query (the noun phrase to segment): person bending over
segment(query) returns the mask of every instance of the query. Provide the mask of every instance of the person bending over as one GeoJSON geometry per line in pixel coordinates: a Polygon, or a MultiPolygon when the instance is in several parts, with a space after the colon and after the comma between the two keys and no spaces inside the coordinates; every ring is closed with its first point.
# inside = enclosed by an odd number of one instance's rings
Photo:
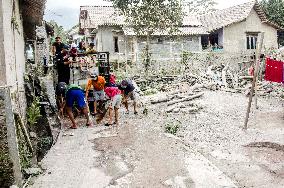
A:
{"type": "Polygon", "coordinates": [[[90,74],[90,78],[87,83],[86,90],[86,98],[88,98],[89,91],[93,86],[94,94],[94,115],[98,114],[97,113],[97,107],[98,103],[102,102],[104,100],[105,96],[104,88],[106,83],[106,82],[104,78],[105,77],[99,76],[97,72],[92,73],[94,74],[90,74]]]}
{"type": "Polygon", "coordinates": [[[137,93],[135,92],[135,88],[132,83],[128,80],[123,80],[119,86],[117,87],[121,90],[123,94],[123,102],[127,111],[127,113],[129,113],[128,104],[128,99],[131,98],[129,99],[133,100],[134,112],[135,115],[138,114],[137,109],[137,93]]]}
{"type": "Polygon", "coordinates": [[[87,119],[86,126],[92,126],[92,123],[90,119],[88,107],[84,95],[83,91],[80,86],[73,84],[71,84],[67,86],[65,84],[65,90],[64,88],[61,92],[61,96],[65,96],[63,102],[64,100],[64,104],[60,107],[63,108],[59,111],[63,111],[64,107],[66,106],[67,113],[72,123],[71,129],[77,129],[78,126],[77,126],[72,110],[74,106],[75,101],[80,110],[82,110],[82,111],[86,118],[87,119]]]}

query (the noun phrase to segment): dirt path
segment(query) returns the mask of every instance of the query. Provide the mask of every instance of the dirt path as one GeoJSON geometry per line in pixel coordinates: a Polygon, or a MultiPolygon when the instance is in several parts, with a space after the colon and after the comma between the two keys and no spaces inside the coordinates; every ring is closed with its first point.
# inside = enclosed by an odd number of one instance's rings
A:
{"type": "Polygon", "coordinates": [[[270,125],[271,129],[265,129],[259,123],[259,118],[255,121],[255,117],[262,114],[254,113],[252,123],[254,127],[245,133],[241,128],[242,111],[238,109],[246,105],[234,105],[244,99],[238,94],[206,92],[204,97],[197,102],[205,108],[199,113],[194,115],[184,114],[168,114],[164,112],[165,106],[161,105],[149,106],[149,115],[145,116],[141,114],[137,116],[131,115],[122,115],[121,125],[116,135],[116,130],[99,126],[92,128],[81,128],[77,130],[69,130],[63,133],[56,144],[41,163],[46,172],[36,178],[32,187],[37,188],[62,188],[125,187],[207,187],[282,187],[284,170],[282,144],[284,134],[282,120],[278,115],[282,104],[274,100],[264,100],[259,102],[263,106],[261,113],[266,113],[271,110],[270,106],[274,105],[274,117],[278,118],[270,125]],[[244,147],[245,143],[249,144],[253,141],[263,141],[263,139],[270,142],[278,142],[279,149],[263,147],[259,148],[257,144],[252,147],[244,147]],[[165,133],[165,124],[180,123],[180,130],[177,137],[165,133]],[[235,100],[232,105],[227,102],[235,100]]]}

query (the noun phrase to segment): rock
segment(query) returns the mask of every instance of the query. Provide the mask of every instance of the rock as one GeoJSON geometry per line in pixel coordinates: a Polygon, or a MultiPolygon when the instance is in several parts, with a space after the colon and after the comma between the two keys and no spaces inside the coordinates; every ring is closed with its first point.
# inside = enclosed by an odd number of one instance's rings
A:
{"type": "Polygon", "coordinates": [[[37,134],[34,132],[30,132],[30,137],[33,138],[37,138],[37,134]]]}
{"type": "Polygon", "coordinates": [[[180,108],[178,107],[172,110],[174,111],[171,112],[175,113],[179,113],[180,112],[180,108]]]}
{"type": "Polygon", "coordinates": [[[10,186],[10,188],[19,188],[19,187],[15,185],[11,185],[13,186],[10,186]]]}
{"type": "Polygon", "coordinates": [[[42,169],[38,168],[28,168],[23,170],[26,175],[27,175],[35,176],[41,174],[43,172],[42,169]]]}

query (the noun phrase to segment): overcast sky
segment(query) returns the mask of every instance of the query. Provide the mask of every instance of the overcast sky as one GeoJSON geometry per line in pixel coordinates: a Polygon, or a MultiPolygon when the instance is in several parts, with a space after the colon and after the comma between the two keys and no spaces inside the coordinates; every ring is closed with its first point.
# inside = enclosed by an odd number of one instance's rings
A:
{"type": "MultiPolygon", "coordinates": [[[[102,0],[53,0],[47,0],[46,8],[45,13],[45,20],[50,21],[50,20],[54,20],[56,21],[66,29],[68,29],[77,24],[79,20],[79,8],[80,6],[89,5],[112,5],[108,2],[106,2],[102,0]]],[[[221,9],[229,7],[234,5],[239,4],[250,1],[252,0],[216,0],[217,4],[218,2],[217,8],[221,9]]]]}

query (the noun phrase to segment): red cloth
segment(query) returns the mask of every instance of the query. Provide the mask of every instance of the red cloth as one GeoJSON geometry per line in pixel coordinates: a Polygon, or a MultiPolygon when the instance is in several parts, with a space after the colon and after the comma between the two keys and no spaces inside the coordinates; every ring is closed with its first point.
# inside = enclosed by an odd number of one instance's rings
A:
{"type": "Polygon", "coordinates": [[[266,67],[265,76],[265,80],[275,82],[282,83],[283,81],[283,62],[275,60],[268,58],[266,60],[266,67]]]}
{"type": "Polygon", "coordinates": [[[104,91],[105,91],[106,95],[110,98],[111,98],[119,94],[121,94],[121,91],[117,88],[119,87],[106,87],[104,91]]]}

